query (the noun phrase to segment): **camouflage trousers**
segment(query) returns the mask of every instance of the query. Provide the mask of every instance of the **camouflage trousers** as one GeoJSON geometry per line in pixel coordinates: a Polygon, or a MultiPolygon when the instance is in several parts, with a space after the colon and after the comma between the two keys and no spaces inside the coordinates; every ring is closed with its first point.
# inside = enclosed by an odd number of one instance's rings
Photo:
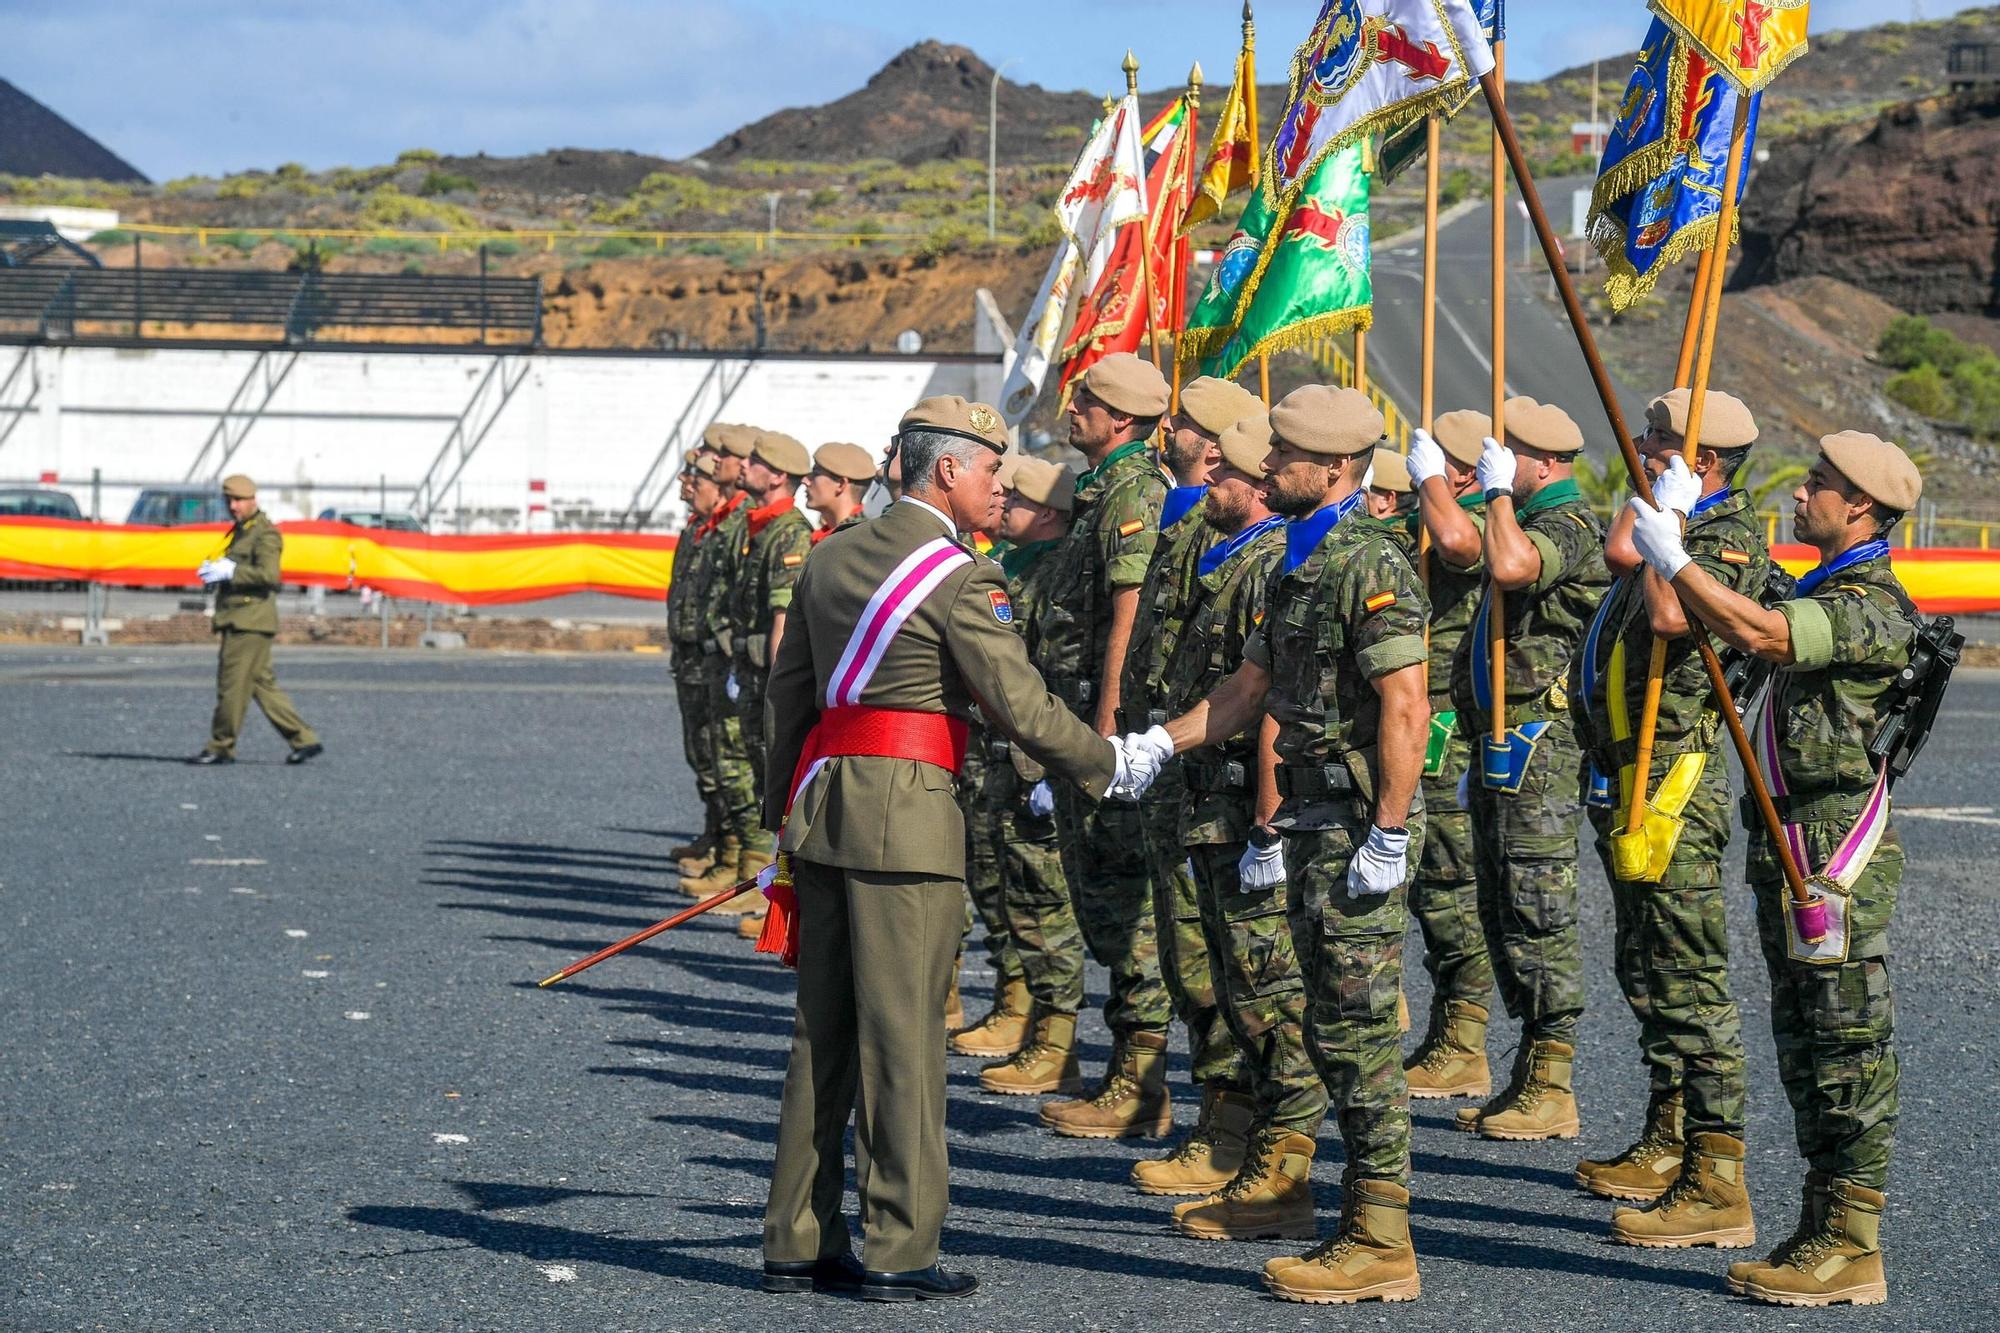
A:
{"type": "MultiPolygon", "coordinates": [[[[1350,897],[1347,891],[1347,870],[1358,841],[1366,836],[1366,820],[1357,817],[1329,828],[1285,831],[1286,909],[1304,975],[1307,1000],[1306,1047],[1323,1081],[1344,1143],[1348,1177],[1406,1182],[1410,1176],[1411,1119],[1398,1016],[1404,940],[1408,925],[1407,883],[1387,895],[1350,897]]],[[[1412,849],[1421,855],[1423,814],[1413,809],[1408,821],[1412,849]]]]}
{"type": "Polygon", "coordinates": [[[1544,732],[1525,770],[1520,792],[1509,796],[1485,788],[1475,768],[1468,785],[1476,858],[1478,905],[1489,954],[1507,1015],[1522,1022],[1522,1040],[1553,1040],[1574,1044],[1584,1000],[1578,909],[1577,844],[1582,803],[1582,759],[1568,715],[1559,712],[1544,732]]]}
{"type": "Polygon", "coordinates": [[[729,656],[710,652],[701,658],[710,759],[721,817],[720,832],[732,834],[750,844],[769,835],[762,833],[758,789],[753,773],[738,704],[727,697],[726,684],[731,669],[729,656]]]}
{"type": "Polygon", "coordinates": [[[1020,975],[1020,963],[1012,944],[1004,903],[1002,830],[999,814],[988,807],[985,797],[988,765],[984,736],[974,735],[958,777],[959,802],[966,829],[966,881],[970,905],[967,930],[969,936],[973,912],[985,929],[984,946],[998,983],[1020,975]]]}
{"type": "Polygon", "coordinates": [[[1328,1092],[1307,1048],[1305,986],[1287,914],[1285,885],[1245,893],[1237,873],[1245,843],[1191,845],[1186,850],[1199,898],[1200,921],[1222,1024],[1240,1052],[1240,1083],[1254,1098],[1259,1121],[1315,1138],[1325,1116],[1328,1092]]]}
{"type": "Polygon", "coordinates": [[[1200,903],[1187,850],[1181,842],[1180,829],[1186,790],[1179,760],[1170,760],[1139,805],[1146,853],[1152,876],[1152,903],[1161,977],[1173,1011],[1188,1031],[1192,1080],[1199,1086],[1214,1083],[1234,1089],[1243,1087],[1237,1046],[1219,1016],[1216,989],[1202,926],[1200,903]]]}
{"type": "MultiPolygon", "coordinates": [[[[1828,967],[1794,962],[1788,956],[1783,910],[1787,889],[1767,835],[1753,831],[1746,868],[1756,898],[1759,935],[1771,981],[1771,1019],[1781,1079],[1792,1108],[1799,1151],[1812,1168],[1876,1191],[1885,1188],[1899,1106],[1899,1065],[1894,1046],[1894,996],[1888,955],[1888,929],[1904,870],[1904,852],[1892,826],[1851,892],[1849,961],[1828,967]]],[[[1851,818],[1801,823],[1813,867],[1822,866],[1852,824],[1851,818]]]]}
{"type": "MultiPolygon", "coordinates": [[[[740,835],[746,848],[770,853],[774,847],[774,835],[761,827],[761,805],[770,775],[766,772],[767,740],[765,729],[765,673],[747,668],[740,657],[733,667],[738,686],[738,697],[733,706],[737,713],[742,752],[751,780],[751,817],[747,832],[740,835]]],[[[777,779],[782,782],[789,781],[791,774],[783,774],[777,779]]]]}
{"type": "MultiPolygon", "coordinates": [[[[1733,809],[1721,754],[1713,753],[1694,794],[1682,812],[1683,828],[1661,884],[1620,881],[1613,872],[1608,833],[1626,821],[1623,808],[1590,807],[1588,813],[1612,895],[1614,914],[1613,971],[1637,1022],[1640,1051],[1653,1093],[1682,1088],[1685,1134],[1723,1133],[1740,1138],[1744,1135],[1746,1080],[1740,1014],[1729,985],[1726,913],[1720,871],[1733,809]]],[[[1652,790],[1671,767],[1672,755],[1655,761],[1652,790]]]]}
{"type": "Polygon", "coordinates": [[[713,716],[708,706],[707,684],[702,665],[702,653],[698,644],[674,644],[672,670],[683,736],[684,757],[694,780],[704,813],[703,835],[710,836],[720,831],[723,813],[713,753],[713,716]]]}
{"type": "Polygon", "coordinates": [[[1161,974],[1140,811],[1136,804],[1109,800],[1095,805],[1073,783],[1054,782],[1056,821],[1063,865],[1082,935],[1091,956],[1110,971],[1110,989],[1103,1009],[1107,1025],[1117,1037],[1144,1030],[1165,1031],[1172,1012],[1161,974]]]}
{"type": "Polygon", "coordinates": [[[1422,854],[1410,892],[1410,909],[1419,926],[1425,947],[1424,966],[1433,983],[1435,1005],[1440,1011],[1445,1001],[1459,999],[1490,1007],[1494,978],[1478,904],[1476,861],[1471,816],[1458,799],[1457,783],[1471,763],[1471,746],[1456,732],[1448,747],[1444,775],[1422,780],[1426,825],[1422,854]]]}
{"type": "Polygon", "coordinates": [[[1021,973],[1037,1011],[1074,1015],[1084,1002],[1084,944],[1058,844],[1054,817],[1031,817],[1023,810],[1016,810],[1000,819],[1004,920],[1021,973]]]}

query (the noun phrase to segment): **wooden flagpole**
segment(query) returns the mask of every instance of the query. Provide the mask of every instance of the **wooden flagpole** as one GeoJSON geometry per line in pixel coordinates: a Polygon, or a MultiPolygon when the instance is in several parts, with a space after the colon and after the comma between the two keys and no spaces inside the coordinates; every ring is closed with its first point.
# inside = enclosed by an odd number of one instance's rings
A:
{"type": "Polygon", "coordinates": [[[1363,393],[1367,393],[1367,354],[1366,331],[1358,326],[1355,330],[1354,362],[1355,387],[1363,393]]]}
{"type": "MultiPolygon", "coordinates": [[[[1156,312],[1156,286],[1148,227],[1150,212],[1142,212],[1139,225],[1145,304],[1146,335],[1150,349],[1152,362],[1157,370],[1162,368],[1156,312]]],[[[1121,66],[1126,76],[1126,84],[1133,115],[1138,117],[1137,84],[1138,62],[1129,48],[1121,66]]],[[[1142,143],[1140,190],[1143,198],[1145,183],[1143,177],[1144,168],[1142,143]]],[[[1139,123],[1143,130],[1143,118],[1139,123]]]]}
{"type": "MultiPolygon", "coordinates": [[[[1258,92],[1255,73],[1255,29],[1251,0],[1244,0],[1242,11],[1242,75],[1248,84],[1246,100],[1246,130],[1252,153],[1252,188],[1261,184],[1260,143],[1258,121],[1258,92]]],[[[1259,395],[1268,408],[1271,402],[1269,355],[1260,355],[1258,359],[1259,395]]]]}
{"type": "MultiPolygon", "coordinates": [[[[1170,280],[1173,284],[1168,311],[1169,330],[1172,336],[1173,363],[1170,405],[1170,411],[1177,414],[1183,373],[1178,341],[1184,325],[1187,266],[1180,262],[1180,256],[1191,244],[1187,237],[1176,237],[1173,242],[1170,280]]],[[[1196,160],[1199,144],[1198,121],[1203,72],[1197,60],[1191,68],[1187,84],[1188,118],[1178,146],[1185,160],[1184,201],[1191,203],[1196,180],[1196,160]]]]}
{"type": "MultiPolygon", "coordinates": [[[[1482,89],[1565,309],[1631,479],[1642,495],[1650,497],[1648,477],[1632,439],[1580,299],[1562,257],[1562,249],[1547,216],[1494,74],[1482,77],[1482,89]]],[[[1704,628],[1690,615],[1690,625],[1723,718],[1749,782],[1765,829],[1779,858],[1794,903],[1809,903],[1810,894],[1786,838],[1765,778],[1739,716],[1719,660],[1704,628]]],[[[1709,285],[1716,289],[1708,299],[1719,305],[1723,274],[1711,268],[1709,285]]]]}
{"type": "MultiPolygon", "coordinates": [[[[1435,413],[1434,389],[1435,381],[1436,299],[1440,181],[1441,122],[1437,114],[1433,113],[1426,118],[1426,184],[1424,224],[1422,337],[1420,363],[1420,424],[1427,433],[1433,429],[1435,413]]],[[[1428,594],[1431,581],[1431,542],[1428,525],[1418,523],[1418,573],[1428,594]]],[[[1429,628],[1427,623],[1426,638],[1428,644],[1429,628]]]]}
{"type": "MultiPolygon", "coordinates": [[[[1492,376],[1491,415],[1494,438],[1504,443],[1506,289],[1505,222],[1507,160],[1500,127],[1502,111],[1496,111],[1492,147],[1491,233],[1492,307],[1492,376]]],[[[1506,596],[1496,581],[1489,584],[1489,689],[1492,702],[1490,732],[1494,745],[1505,745],[1507,729],[1505,657],[1506,645],[1506,596]]],[[[1484,80],[1489,101],[1504,107],[1504,40],[1493,43],[1494,67],[1484,80]]]]}

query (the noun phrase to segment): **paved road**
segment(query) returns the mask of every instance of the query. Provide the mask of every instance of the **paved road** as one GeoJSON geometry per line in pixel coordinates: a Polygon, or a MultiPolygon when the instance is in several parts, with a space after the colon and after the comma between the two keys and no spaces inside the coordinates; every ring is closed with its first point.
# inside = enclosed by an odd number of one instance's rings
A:
{"type": "MultiPolygon", "coordinates": [[[[880,1312],[819,1297],[765,1297],[751,1289],[791,998],[788,976],[705,922],[551,992],[531,980],[675,907],[662,850],[695,813],[678,760],[677,721],[656,659],[279,650],[279,672],[331,746],[323,762],[289,770],[275,737],[254,720],[237,767],[196,771],[174,762],[200,741],[212,659],[203,650],[0,650],[0,721],[10,782],[0,862],[0,1328],[372,1329],[881,1327],[880,1312]]],[[[1419,1303],[1340,1314],[1272,1303],[1249,1278],[1276,1245],[1184,1242],[1163,1229],[1164,1206],[1121,1185],[1139,1145],[1086,1148],[1038,1133],[1031,1104],[980,1096],[969,1061],[953,1061],[949,1133],[955,1171],[946,1250],[988,1283],[977,1304],[903,1311],[894,1322],[916,1328],[1300,1329],[1355,1324],[1414,1329],[1978,1328],[2000,1324],[1990,1244],[2000,1006],[1994,994],[2000,858],[2000,674],[1967,675],[1901,808],[1914,867],[1896,934],[1906,1105],[1887,1223],[1893,1305],[1828,1318],[1734,1303],[1717,1286],[1724,1255],[1615,1249],[1601,1240],[1606,1207],[1569,1187],[1577,1151],[1610,1152],[1632,1136],[1642,1088],[1629,1021],[1609,987],[1606,891],[1594,869],[1585,876],[1590,995],[1579,1076],[1587,1130],[1580,1143],[1500,1146],[1449,1133],[1444,1110],[1418,1111],[1416,1229],[1426,1289],[1419,1303]]],[[[1740,909],[1732,920],[1752,1062],[1751,1184],[1767,1240],[1786,1230],[1798,1172],[1774,1072],[1762,978],[1740,909]]],[[[1338,1145],[1327,1135],[1319,1201],[1334,1206],[1338,1145]]],[[[1105,1029],[1085,1022],[1089,1058],[1104,1058],[1105,1029]]],[[[991,978],[969,971],[971,1001],[983,1000],[991,978]]]]}

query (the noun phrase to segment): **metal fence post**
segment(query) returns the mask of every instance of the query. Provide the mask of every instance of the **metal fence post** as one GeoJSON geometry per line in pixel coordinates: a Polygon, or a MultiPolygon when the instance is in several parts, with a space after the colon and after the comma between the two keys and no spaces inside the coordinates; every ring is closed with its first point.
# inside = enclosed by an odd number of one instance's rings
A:
{"type": "MultiPolygon", "coordinates": [[[[87,584],[86,620],[81,639],[83,645],[108,645],[108,634],[104,627],[104,615],[106,600],[106,589],[102,583],[94,579],[87,584]]],[[[101,499],[101,469],[93,466],[91,485],[91,519],[94,524],[102,522],[101,499]]]]}

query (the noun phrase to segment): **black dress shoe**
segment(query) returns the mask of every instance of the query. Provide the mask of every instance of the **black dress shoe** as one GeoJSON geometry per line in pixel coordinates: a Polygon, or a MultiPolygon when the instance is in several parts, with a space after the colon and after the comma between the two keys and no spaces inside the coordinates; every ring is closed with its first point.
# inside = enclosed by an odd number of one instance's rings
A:
{"type": "Polygon", "coordinates": [[[301,764],[323,753],[323,745],[319,743],[313,743],[292,750],[288,755],[285,762],[291,765],[301,764]]]}
{"type": "Polygon", "coordinates": [[[926,1269],[898,1272],[866,1271],[860,1289],[862,1299],[878,1301],[907,1301],[956,1298],[971,1295],[978,1287],[978,1279],[970,1273],[954,1273],[935,1264],[926,1269]]]}
{"type": "Polygon", "coordinates": [[[767,1292],[788,1293],[811,1291],[852,1293],[861,1287],[864,1275],[860,1261],[849,1252],[838,1256],[811,1261],[765,1261],[761,1288],[767,1292]]]}
{"type": "Polygon", "coordinates": [[[231,763],[235,762],[232,754],[204,749],[188,761],[192,765],[207,766],[231,763]]]}

